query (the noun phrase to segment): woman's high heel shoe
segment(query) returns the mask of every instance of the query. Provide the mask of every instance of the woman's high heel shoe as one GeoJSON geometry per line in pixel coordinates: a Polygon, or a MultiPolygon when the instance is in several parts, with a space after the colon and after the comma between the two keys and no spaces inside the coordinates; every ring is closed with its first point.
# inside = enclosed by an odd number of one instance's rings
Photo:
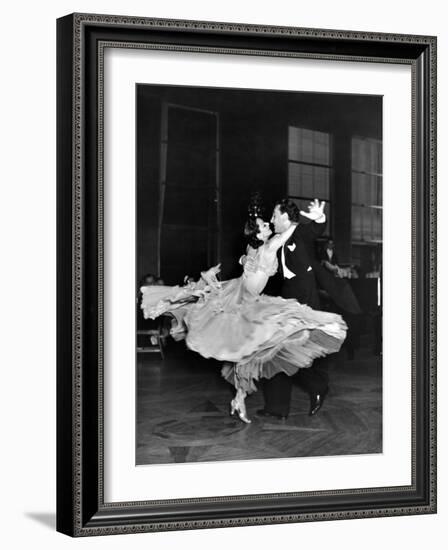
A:
{"type": "Polygon", "coordinates": [[[230,414],[234,416],[235,412],[236,412],[241,421],[250,425],[251,421],[247,416],[245,406],[245,404],[243,403],[238,402],[236,399],[232,399],[231,403],[231,407],[230,414]]]}

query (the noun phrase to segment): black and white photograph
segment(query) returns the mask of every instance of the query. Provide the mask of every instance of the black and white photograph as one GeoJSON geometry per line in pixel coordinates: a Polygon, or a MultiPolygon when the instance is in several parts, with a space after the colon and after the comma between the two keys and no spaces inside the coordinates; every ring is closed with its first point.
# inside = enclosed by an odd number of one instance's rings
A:
{"type": "Polygon", "coordinates": [[[256,89],[140,84],[136,85],[136,271],[135,292],[136,420],[135,465],[377,454],[383,452],[382,275],[383,226],[382,210],[383,102],[382,96],[256,89]]]}
{"type": "Polygon", "coordinates": [[[309,2],[187,1],[100,0],[39,2],[6,3],[2,33],[2,126],[4,139],[2,164],[2,368],[2,545],[5,549],[86,550],[271,550],[279,547],[334,550],[438,549],[446,537],[448,518],[447,360],[448,259],[442,248],[448,229],[448,154],[448,38],[444,2],[405,3],[382,0],[366,5],[353,0],[309,2]]]}

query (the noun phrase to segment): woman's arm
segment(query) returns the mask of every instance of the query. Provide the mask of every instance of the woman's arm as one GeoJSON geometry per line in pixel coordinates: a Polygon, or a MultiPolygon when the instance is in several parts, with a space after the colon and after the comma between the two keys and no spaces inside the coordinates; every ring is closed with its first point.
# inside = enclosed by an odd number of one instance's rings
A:
{"type": "Polygon", "coordinates": [[[255,263],[256,250],[249,245],[248,245],[246,249],[246,255],[241,256],[239,260],[240,265],[242,265],[245,271],[256,271],[255,263]]]}
{"type": "Polygon", "coordinates": [[[249,257],[254,256],[256,251],[249,245],[247,245],[246,250],[246,254],[244,254],[240,257],[238,262],[240,265],[244,266],[248,258],[249,257]]]}
{"type": "Polygon", "coordinates": [[[275,252],[287,242],[292,235],[298,224],[292,224],[286,231],[280,234],[275,235],[268,241],[267,245],[269,249],[275,252]]]}

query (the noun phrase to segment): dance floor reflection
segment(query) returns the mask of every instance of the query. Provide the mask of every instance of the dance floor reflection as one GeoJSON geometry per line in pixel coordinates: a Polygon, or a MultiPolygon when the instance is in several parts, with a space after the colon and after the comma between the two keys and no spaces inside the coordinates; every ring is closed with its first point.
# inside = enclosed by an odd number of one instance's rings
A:
{"type": "Polygon", "coordinates": [[[233,394],[231,386],[220,377],[220,363],[202,357],[185,349],[184,344],[171,342],[163,360],[158,354],[139,354],[137,358],[137,430],[136,465],[252,459],[382,453],[382,380],[381,359],[366,348],[358,350],[354,360],[348,361],[342,351],[338,361],[329,367],[330,390],[323,407],[315,417],[308,417],[309,397],[297,386],[293,387],[290,415],[286,421],[257,417],[256,410],[263,407],[262,390],[246,398],[247,410],[252,423],[248,425],[229,415],[229,403],[233,394]]]}

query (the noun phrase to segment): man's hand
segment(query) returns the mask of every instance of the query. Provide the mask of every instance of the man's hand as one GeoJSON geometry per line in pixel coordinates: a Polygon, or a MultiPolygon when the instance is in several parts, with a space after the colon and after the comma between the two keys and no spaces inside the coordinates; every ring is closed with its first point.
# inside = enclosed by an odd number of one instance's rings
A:
{"type": "Polygon", "coordinates": [[[310,203],[308,212],[300,211],[301,215],[309,219],[318,223],[322,223],[326,221],[326,217],[324,213],[325,201],[320,202],[316,199],[310,203]]]}

